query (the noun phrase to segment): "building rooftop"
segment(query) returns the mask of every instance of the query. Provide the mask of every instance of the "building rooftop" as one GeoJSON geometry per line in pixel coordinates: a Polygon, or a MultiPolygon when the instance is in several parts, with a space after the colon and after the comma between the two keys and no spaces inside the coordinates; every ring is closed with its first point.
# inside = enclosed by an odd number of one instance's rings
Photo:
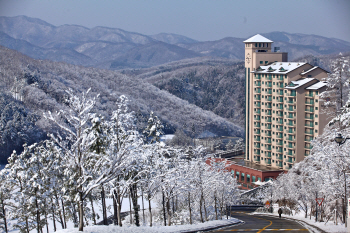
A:
{"type": "Polygon", "coordinates": [[[288,89],[296,89],[316,79],[314,78],[303,78],[295,81],[291,81],[289,85],[284,88],[288,89]]]}
{"type": "Polygon", "coordinates": [[[278,171],[280,172],[283,171],[277,168],[269,167],[263,165],[252,163],[254,162],[247,161],[241,158],[233,158],[228,160],[233,164],[231,165],[236,165],[252,169],[263,172],[269,172],[278,171]]]}
{"type": "Polygon", "coordinates": [[[258,34],[242,42],[247,43],[261,42],[266,43],[272,43],[274,42],[264,37],[259,34],[258,34]]]}
{"type": "Polygon", "coordinates": [[[307,63],[295,62],[274,62],[274,63],[264,66],[260,66],[254,71],[251,72],[254,73],[262,73],[267,74],[265,73],[272,74],[286,74],[306,64],[307,63]]]}
{"type": "Polygon", "coordinates": [[[323,87],[327,86],[327,82],[321,81],[319,82],[318,82],[306,88],[308,90],[317,90],[323,87]]]}

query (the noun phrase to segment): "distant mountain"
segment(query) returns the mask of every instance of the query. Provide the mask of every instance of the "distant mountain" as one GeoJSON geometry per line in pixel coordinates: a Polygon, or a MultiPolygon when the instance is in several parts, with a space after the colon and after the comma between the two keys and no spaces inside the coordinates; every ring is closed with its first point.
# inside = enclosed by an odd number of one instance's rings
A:
{"type": "MultiPolygon", "coordinates": [[[[226,135],[237,136],[243,136],[243,129],[239,126],[209,111],[204,110],[186,101],[158,88],[144,80],[133,77],[115,71],[86,67],[76,66],[69,64],[33,59],[13,50],[0,46],[0,92],[12,95],[15,93],[11,91],[15,87],[22,99],[24,107],[37,115],[42,116],[42,111],[54,111],[65,107],[64,102],[65,90],[69,88],[73,89],[76,93],[80,93],[91,87],[91,92],[95,95],[100,93],[99,102],[96,107],[98,113],[107,116],[115,109],[115,104],[116,98],[123,94],[129,98],[131,107],[138,116],[146,117],[145,124],[147,121],[147,117],[152,110],[163,122],[168,132],[174,133],[174,129],[179,128],[188,131],[185,125],[190,125],[196,128],[196,132],[199,134],[204,131],[209,131],[220,136],[226,135]]],[[[48,130],[51,126],[42,122],[41,128],[48,130]]]]}
{"type": "Polygon", "coordinates": [[[160,33],[158,34],[149,36],[156,40],[166,43],[171,44],[188,44],[200,42],[198,41],[193,39],[180,35],[169,33],[160,33]]]}
{"type": "MultiPolygon", "coordinates": [[[[200,42],[184,36],[168,33],[162,33],[149,36],[114,28],[100,27],[88,28],[76,25],[64,25],[56,27],[42,20],[24,16],[0,17],[0,45],[14,49],[34,58],[68,62],[72,64],[110,69],[142,68],[190,58],[199,57],[227,58],[235,60],[244,60],[244,46],[242,42],[248,38],[238,38],[228,37],[220,40],[200,42]]],[[[328,38],[315,35],[295,34],[283,32],[262,33],[266,37],[274,41],[273,46],[280,47],[282,51],[289,53],[289,61],[309,55],[315,56],[350,51],[350,42],[332,38],[328,38]]]]}

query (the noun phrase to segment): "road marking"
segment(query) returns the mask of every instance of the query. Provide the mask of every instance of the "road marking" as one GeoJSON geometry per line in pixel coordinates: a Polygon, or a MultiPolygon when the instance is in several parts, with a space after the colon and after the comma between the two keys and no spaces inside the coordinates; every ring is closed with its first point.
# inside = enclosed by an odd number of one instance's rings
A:
{"type": "MultiPolygon", "coordinates": [[[[261,233],[263,231],[268,227],[272,225],[273,222],[269,220],[265,219],[261,219],[263,220],[271,222],[270,223],[270,224],[266,226],[262,229],[257,232],[257,233],[261,233]]],[[[260,219],[260,218],[259,217],[259,219],[260,219]]]]}
{"type": "MultiPolygon", "coordinates": [[[[228,231],[259,231],[257,232],[266,231],[308,231],[308,229],[264,229],[266,230],[260,229],[233,229],[228,231]]],[[[225,231],[224,229],[223,231],[225,231]]]]}

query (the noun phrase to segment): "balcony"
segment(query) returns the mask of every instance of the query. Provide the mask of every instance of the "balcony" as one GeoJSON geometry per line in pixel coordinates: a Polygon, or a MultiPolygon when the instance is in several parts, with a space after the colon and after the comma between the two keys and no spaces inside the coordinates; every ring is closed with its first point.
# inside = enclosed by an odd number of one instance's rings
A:
{"type": "Polygon", "coordinates": [[[261,113],[260,109],[255,109],[254,113],[255,112],[257,114],[261,114],[261,113]]]}
{"type": "Polygon", "coordinates": [[[314,110],[313,108],[305,108],[305,111],[308,112],[312,112],[313,114],[314,110]]]}
{"type": "Polygon", "coordinates": [[[283,141],[281,139],[280,141],[275,144],[279,145],[283,145],[283,141]]]}
{"type": "Polygon", "coordinates": [[[265,119],[265,122],[272,122],[271,117],[267,117],[269,118],[265,119]]]}
{"type": "Polygon", "coordinates": [[[277,124],[283,124],[283,119],[279,119],[281,120],[277,120],[277,124]]]}
{"type": "Polygon", "coordinates": [[[254,160],[254,161],[259,162],[260,162],[260,156],[256,156],[254,160]]]}
{"type": "Polygon", "coordinates": [[[282,153],[283,153],[283,151],[281,147],[280,147],[275,151],[282,153]]]}
{"type": "Polygon", "coordinates": [[[268,103],[264,106],[267,108],[272,108],[272,104],[270,103],[268,103]]]}
{"type": "Polygon", "coordinates": [[[265,136],[272,136],[271,133],[271,131],[266,131],[265,134],[265,136]]]}
{"type": "Polygon", "coordinates": [[[259,79],[260,81],[261,77],[259,73],[258,75],[255,75],[255,79],[259,79]]]}
{"type": "Polygon", "coordinates": [[[305,134],[313,135],[314,133],[312,129],[306,129],[305,132],[305,134]]]}
{"type": "Polygon", "coordinates": [[[305,149],[312,149],[313,148],[310,144],[306,144],[305,147],[305,149]]]}
{"type": "Polygon", "coordinates": [[[260,130],[256,130],[255,129],[254,134],[260,135],[261,133],[261,131],[260,130]]]}
{"type": "Polygon", "coordinates": [[[290,135],[287,137],[288,142],[289,141],[294,141],[295,139],[296,138],[290,135]]]}
{"type": "Polygon", "coordinates": [[[284,88],[283,83],[281,83],[276,86],[279,88],[284,88]]]}
{"type": "Polygon", "coordinates": [[[255,148],[259,148],[260,150],[261,147],[259,143],[255,143],[254,146],[255,148]]]}
{"type": "Polygon", "coordinates": [[[280,112],[276,112],[276,115],[280,117],[283,117],[283,111],[278,111],[280,112]]]}
{"type": "Polygon", "coordinates": [[[266,88],[265,93],[271,95],[272,93],[272,89],[267,89],[266,88]]]}
{"type": "Polygon", "coordinates": [[[278,109],[284,110],[283,109],[283,104],[281,104],[275,107],[278,109]]]}
{"type": "Polygon", "coordinates": [[[254,150],[254,154],[259,155],[260,155],[260,150],[254,150]]]}
{"type": "Polygon", "coordinates": [[[254,119],[254,120],[259,121],[261,120],[260,116],[256,116],[255,114],[254,119]]]}
{"type": "Polygon", "coordinates": [[[261,93],[261,89],[260,88],[256,88],[258,89],[254,89],[256,90],[253,92],[258,93],[260,94],[261,93]]]}
{"type": "Polygon", "coordinates": [[[270,110],[269,110],[265,112],[265,114],[271,116],[272,115],[272,111],[270,110]]]}
{"type": "Polygon", "coordinates": [[[295,125],[293,121],[289,121],[287,125],[290,126],[294,126],[295,125]]]}
{"type": "Polygon", "coordinates": [[[288,146],[288,148],[292,148],[293,149],[295,147],[293,143],[289,143],[288,146]]]}
{"type": "Polygon", "coordinates": [[[271,138],[268,138],[264,141],[267,143],[272,143],[271,140],[271,138]]]}
{"type": "Polygon", "coordinates": [[[289,157],[287,161],[289,163],[293,163],[295,161],[293,159],[289,157]]]}
{"type": "Polygon", "coordinates": [[[265,127],[267,129],[271,129],[271,127],[272,129],[271,124],[266,124],[265,127]]]}
{"type": "Polygon", "coordinates": [[[268,96],[267,101],[272,101],[272,97],[270,96],[268,96]]]}
{"type": "Polygon", "coordinates": [[[295,154],[293,151],[289,150],[287,155],[290,156],[294,156],[295,154]]]}
{"type": "Polygon", "coordinates": [[[255,105],[255,107],[259,107],[260,108],[261,107],[261,103],[260,102],[256,102],[255,105]]]}
{"type": "Polygon", "coordinates": [[[276,130],[279,131],[283,131],[283,127],[281,125],[280,127],[276,127],[276,130]]]}
{"type": "MultiPolygon", "coordinates": [[[[283,97],[277,97],[277,102],[283,102],[283,97]]],[[[283,107],[282,108],[283,110],[283,107]]]]}
{"type": "Polygon", "coordinates": [[[260,87],[261,86],[261,82],[257,82],[256,81],[255,86],[260,87]]]}
{"type": "Polygon", "coordinates": [[[283,156],[281,155],[275,158],[278,160],[283,160],[283,156]]]}
{"type": "Polygon", "coordinates": [[[311,98],[309,97],[313,98],[314,97],[314,93],[310,92],[312,93],[309,93],[305,94],[305,96],[311,98]]]}
{"type": "Polygon", "coordinates": [[[277,90],[277,95],[283,95],[283,90],[279,90],[278,92],[277,90]]]}
{"type": "Polygon", "coordinates": [[[305,104],[309,105],[313,105],[314,104],[314,100],[312,99],[306,99],[305,104]]]}
{"type": "Polygon", "coordinates": [[[279,78],[277,74],[277,80],[283,81],[283,75],[279,75],[281,76],[279,78]]]}
{"type": "Polygon", "coordinates": [[[283,133],[282,135],[281,133],[277,135],[276,138],[283,139],[283,133]]]}
{"type": "Polygon", "coordinates": [[[261,96],[259,95],[255,95],[254,98],[255,100],[259,100],[260,101],[261,100],[261,96]]]}
{"type": "Polygon", "coordinates": [[[271,165],[271,159],[268,159],[266,162],[267,165],[271,165]]]}
{"type": "Polygon", "coordinates": [[[313,140],[313,137],[309,137],[305,138],[305,141],[310,142],[313,140]]]}
{"type": "Polygon", "coordinates": [[[266,155],[266,157],[271,158],[271,152],[268,152],[266,155]]]}
{"type": "Polygon", "coordinates": [[[254,141],[258,142],[262,141],[261,140],[259,136],[255,138],[254,137],[254,141]]]}
{"type": "Polygon", "coordinates": [[[314,127],[314,123],[312,122],[306,122],[305,125],[307,127],[314,127]]]}
{"type": "Polygon", "coordinates": [[[295,111],[294,106],[290,106],[286,109],[289,111],[293,111],[294,112],[295,111]]]}
{"type": "Polygon", "coordinates": [[[313,120],[314,118],[314,116],[312,115],[306,115],[305,118],[308,119],[313,120]]]}
{"type": "Polygon", "coordinates": [[[294,119],[295,117],[295,115],[293,114],[289,114],[288,117],[290,119],[294,119]]]}
{"type": "Polygon", "coordinates": [[[272,77],[270,73],[269,76],[266,77],[266,80],[272,80],[272,77]]]}
{"type": "Polygon", "coordinates": [[[254,122],[254,127],[261,127],[260,122],[254,122]]]}
{"type": "Polygon", "coordinates": [[[288,132],[288,134],[295,134],[295,130],[294,129],[290,129],[286,132],[288,132]]]}

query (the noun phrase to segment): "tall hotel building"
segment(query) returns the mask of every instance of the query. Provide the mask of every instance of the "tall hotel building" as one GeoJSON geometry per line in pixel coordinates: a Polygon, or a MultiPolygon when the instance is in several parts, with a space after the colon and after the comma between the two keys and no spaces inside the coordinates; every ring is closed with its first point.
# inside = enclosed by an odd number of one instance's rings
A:
{"type": "Polygon", "coordinates": [[[245,47],[246,104],[246,141],[245,162],[244,167],[255,169],[287,170],[291,168],[293,164],[302,160],[310,154],[311,147],[310,142],[318,135],[322,133],[324,126],[328,123],[327,115],[321,110],[323,101],[319,98],[319,94],[326,89],[326,83],[321,80],[328,76],[328,72],[319,67],[300,62],[288,62],[288,54],[283,52],[278,52],[279,48],[275,48],[272,53],[272,41],[258,34],[244,41],[245,47]]]}

